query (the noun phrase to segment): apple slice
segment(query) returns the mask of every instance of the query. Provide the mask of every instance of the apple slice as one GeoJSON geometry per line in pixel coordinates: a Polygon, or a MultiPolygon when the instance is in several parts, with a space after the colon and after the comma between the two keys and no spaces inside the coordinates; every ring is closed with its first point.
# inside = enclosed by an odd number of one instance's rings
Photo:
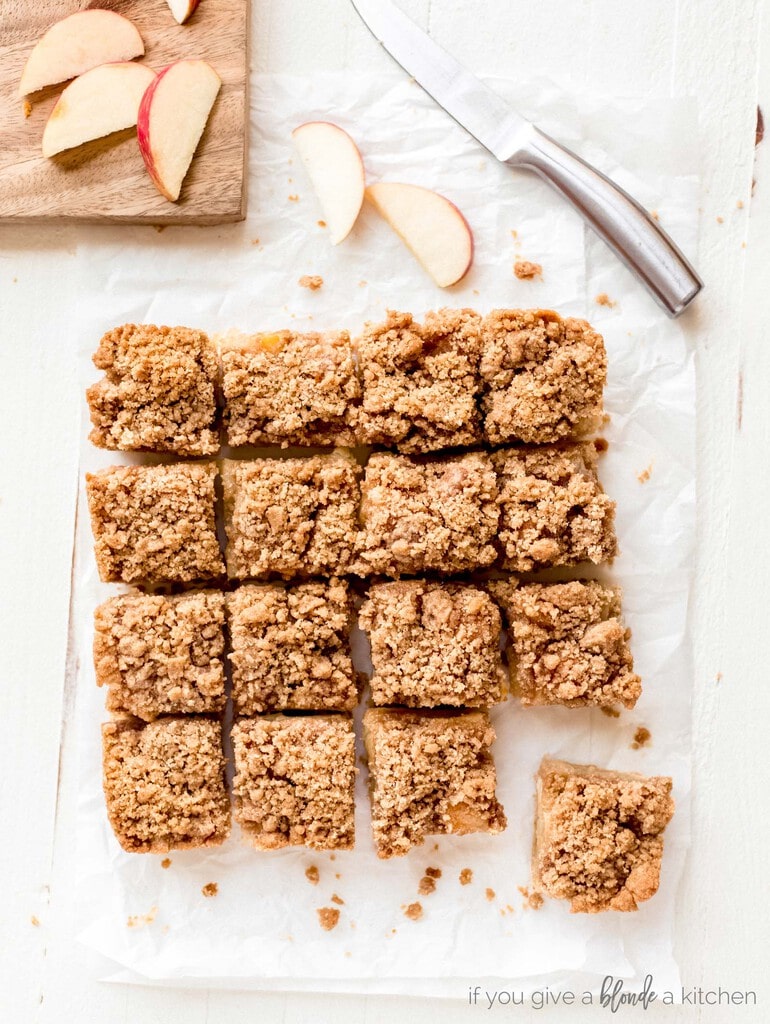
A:
{"type": "Polygon", "coordinates": [[[42,149],[44,157],[51,157],[63,151],[136,125],[140,103],[146,90],[156,77],[155,72],[144,65],[131,62],[118,62],[99,66],[78,77],[65,88],[50,115],[43,134],[42,149]]]}
{"type": "Polygon", "coordinates": [[[464,277],[472,264],[474,248],[473,236],[465,217],[454,204],[436,192],[414,185],[398,183],[378,183],[367,187],[366,195],[378,211],[413,253],[439,287],[447,287],[456,283],[464,277]]]}
{"type": "Polygon", "coordinates": [[[104,63],[126,61],[144,54],[144,44],[138,31],[131,21],[113,11],[90,9],[75,13],[54,24],[41,38],[31,52],[21,77],[18,94],[22,97],[50,85],[71,79],[104,63]]]}
{"type": "Polygon", "coordinates": [[[184,24],[192,15],[198,6],[199,0],[167,0],[168,5],[176,21],[180,24],[184,24]]]}
{"type": "Polygon", "coordinates": [[[330,231],[330,238],[333,245],[340,243],[350,232],[359,214],[363,201],[365,189],[365,175],[363,162],[357,146],[347,132],[332,123],[319,121],[302,124],[292,132],[292,137],[308,174],[330,231]]]}
{"type": "Polygon", "coordinates": [[[221,85],[221,79],[210,64],[202,60],[181,60],[169,66],[159,73],[145,93],[140,106],[137,127],[139,146],[150,176],[163,196],[173,202],[179,198],[181,187],[207,122],[221,85]]]}

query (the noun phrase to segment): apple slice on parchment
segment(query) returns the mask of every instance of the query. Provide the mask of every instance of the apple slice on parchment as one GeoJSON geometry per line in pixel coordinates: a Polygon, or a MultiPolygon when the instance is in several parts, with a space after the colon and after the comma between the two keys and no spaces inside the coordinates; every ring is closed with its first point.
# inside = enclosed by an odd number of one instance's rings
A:
{"type": "Polygon", "coordinates": [[[183,24],[188,21],[198,6],[199,0],[167,0],[168,5],[173,16],[179,24],[183,24]]]}
{"type": "Polygon", "coordinates": [[[366,195],[378,211],[399,236],[434,280],[441,288],[456,284],[468,271],[472,263],[474,247],[472,232],[462,213],[453,203],[437,193],[415,185],[398,183],[378,183],[367,187],[366,195]]]}
{"type": "Polygon", "coordinates": [[[316,121],[303,124],[292,131],[293,140],[309,176],[329,229],[331,243],[336,245],[347,237],[357,218],[363,202],[365,186],[364,166],[359,150],[350,136],[341,128],[329,122],[316,121]]]}
{"type": "Polygon", "coordinates": [[[40,39],[31,52],[23,71],[19,87],[19,95],[23,97],[50,85],[69,80],[104,63],[126,61],[144,54],[144,44],[138,31],[131,21],[113,11],[97,9],[89,9],[71,15],[54,24],[40,39]]]}
{"type": "Polygon", "coordinates": [[[221,85],[221,80],[211,65],[202,60],[181,60],[169,66],[159,73],[142,97],[137,124],[137,132],[140,150],[151,178],[163,196],[173,202],[179,198],[181,187],[207,122],[221,85]]]}
{"type": "Polygon", "coordinates": [[[44,157],[51,157],[63,151],[136,125],[141,101],[145,92],[157,75],[145,65],[131,62],[117,62],[99,66],[78,77],[65,88],[50,115],[43,134],[42,149],[44,157]]]}

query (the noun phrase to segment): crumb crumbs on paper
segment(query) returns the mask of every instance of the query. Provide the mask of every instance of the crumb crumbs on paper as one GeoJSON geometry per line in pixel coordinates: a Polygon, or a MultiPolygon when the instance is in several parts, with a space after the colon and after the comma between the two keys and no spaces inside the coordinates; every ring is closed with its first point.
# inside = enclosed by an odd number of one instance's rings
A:
{"type": "Polygon", "coordinates": [[[514,240],[518,240],[518,234],[517,230],[512,229],[511,232],[511,236],[512,236],[514,240]]]}
{"type": "Polygon", "coordinates": [[[366,280],[360,280],[358,286],[361,288],[365,287],[369,284],[366,280]]]}
{"type": "Polygon", "coordinates": [[[434,878],[426,875],[421,878],[419,883],[418,890],[419,895],[424,896],[429,895],[435,891],[436,887],[436,882],[434,878]]]}
{"type": "Polygon", "coordinates": [[[322,287],[324,282],[322,277],[318,275],[304,275],[299,279],[298,283],[301,287],[306,288],[312,291],[317,291],[322,287]]]}
{"type": "Polygon", "coordinates": [[[620,712],[616,709],[609,707],[603,707],[599,710],[607,717],[611,718],[616,719],[620,717],[620,712]]]}
{"type": "Polygon", "coordinates": [[[40,922],[37,916],[35,915],[31,915],[30,920],[31,925],[35,927],[39,927],[40,926],[40,922]]]}
{"type": "Polygon", "coordinates": [[[487,887],[485,890],[485,895],[487,900],[491,902],[495,898],[496,892],[491,888],[487,887]]]}
{"type": "Polygon", "coordinates": [[[651,732],[645,726],[641,726],[636,729],[631,747],[633,749],[641,749],[649,743],[652,737],[651,732]]]}
{"type": "Polygon", "coordinates": [[[305,874],[306,878],[310,884],[317,885],[319,881],[320,876],[318,867],[315,865],[311,865],[305,869],[305,874]]]}
{"type": "Polygon", "coordinates": [[[471,884],[473,877],[473,870],[469,868],[465,868],[460,871],[459,877],[459,881],[461,885],[465,886],[471,884]]]}
{"type": "Polygon", "coordinates": [[[335,905],[343,906],[345,902],[339,895],[335,893],[331,897],[331,902],[337,904],[335,905]]]}
{"type": "Polygon", "coordinates": [[[171,867],[172,861],[170,858],[166,857],[161,860],[160,865],[162,869],[166,870],[171,867]]]}
{"type": "Polygon", "coordinates": [[[520,280],[532,280],[536,278],[542,278],[543,274],[542,265],[533,261],[523,260],[517,260],[514,264],[513,271],[514,275],[520,280]]]}
{"type": "Polygon", "coordinates": [[[210,898],[216,896],[218,893],[218,884],[215,882],[209,882],[204,885],[201,890],[203,897],[210,898]]]}
{"type": "Polygon", "coordinates": [[[341,877],[341,873],[338,872],[334,874],[335,879],[339,880],[341,877]]]}
{"type": "Polygon", "coordinates": [[[291,194],[288,196],[288,200],[292,202],[298,202],[300,197],[296,194],[291,194]]]}
{"type": "Polygon", "coordinates": [[[724,222],[724,218],[721,216],[717,216],[716,218],[716,222],[719,224],[723,224],[724,222]]]}
{"type": "Polygon", "coordinates": [[[649,481],[652,471],[653,467],[653,463],[652,462],[643,470],[637,474],[637,479],[641,485],[649,481]]]}
{"type": "Polygon", "coordinates": [[[254,247],[260,244],[260,240],[259,238],[256,238],[252,239],[251,243],[254,247]]]}
{"type": "Polygon", "coordinates": [[[744,202],[740,199],[738,199],[736,204],[736,208],[739,209],[743,209],[744,207],[744,202]]]}
{"type": "Polygon", "coordinates": [[[544,903],[544,898],[539,892],[535,891],[530,893],[528,887],[519,886],[518,889],[524,899],[524,904],[525,908],[536,910],[540,908],[544,903]]]}
{"type": "Polygon", "coordinates": [[[617,306],[617,302],[611,299],[605,291],[597,295],[594,300],[597,305],[610,308],[614,308],[617,306]]]}
{"type": "Polygon", "coordinates": [[[408,905],[404,910],[404,915],[409,919],[413,921],[417,921],[421,919],[423,915],[423,909],[421,903],[415,902],[408,905]]]}
{"type": "Polygon", "coordinates": [[[432,867],[427,867],[425,870],[425,875],[433,879],[440,879],[442,876],[442,871],[440,868],[432,867]]]}
{"type": "Polygon", "coordinates": [[[333,853],[331,853],[329,857],[329,860],[332,862],[336,860],[336,855],[333,853]]]}
{"type": "Polygon", "coordinates": [[[321,928],[326,931],[331,931],[339,924],[340,912],[336,907],[323,907],[316,910],[321,928]]]}
{"type": "Polygon", "coordinates": [[[148,913],[137,915],[130,915],[127,920],[127,927],[132,928],[140,927],[154,923],[157,913],[157,906],[153,906],[148,913]]]}
{"type": "Polygon", "coordinates": [[[325,220],[321,219],[317,220],[317,225],[322,228],[326,228],[327,224],[325,220]]]}
{"type": "Polygon", "coordinates": [[[721,682],[723,678],[723,673],[720,671],[718,671],[715,678],[717,683],[721,683],[721,682]]]}
{"type": "Polygon", "coordinates": [[[651,214],[652,219],[657,222],[660,220],[659,212],[656,210],[652,210],[650,216],[651,214]]]}
{"type": "Polygon", "coordinates": [[[32,112],[32,103],[26,98],[23,102],[23,113],[26,120],[31,116],[32,112]]]}

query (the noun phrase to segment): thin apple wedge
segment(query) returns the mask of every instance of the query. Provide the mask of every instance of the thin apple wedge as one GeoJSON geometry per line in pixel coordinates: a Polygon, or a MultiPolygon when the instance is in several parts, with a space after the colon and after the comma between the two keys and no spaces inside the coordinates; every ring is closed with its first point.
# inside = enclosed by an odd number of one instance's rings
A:
{"type": "Polygon", "coordinates": [[[145,92],[156,76],[154,71],[144,65],[131,62],[118,62],[99,66],[78,77],[65,88],[51,113],[43,133],[42,150],[44,156],[49,157],[87,142],[136,125],[141,101],[145,92]]]}
{"type": "Polygon", "coordinates": [[[168,6],[177,23],[182,24],[186,23],[192,15],[198,6],[200,0],[167,0],[168,6]]]}
{"type": "Polygon", "coordinates": [[[105,63],[126,61],[144,54],[144,44],[138,31],[131,21],[113,11],[97,9],[88,9],[71,15],[54,24],[40,39],[31,52],[23,71],[19,87],[19,96],[23,97],[50,85],[69,80],[105,63]]]}
{"type": "Polygon", "coordinates": [[[365,185],[364,165],[358,148],[348,133],[336,125],[319,121],[302,124],[292,132],[293,140],[309,176],[328,227],[332,244],[337,245],[349,234],[358,216],[364,199],[365,185]]]}
{"type": "Polygon", "coordinates": [[[137,124],[137,132],[140,150],[151,178],[163,196],[173,202],[178,200],[182,184],[187,173],[221,86],[221,80],[210,64],[201,60],[182,60],[171,65],[159,73],[142,97],[137,124]]]}
{"type": "Polygon", "coordinates": [[[400,183],[377,183],[366,188],[366,196],[415,256],[439,287],[449,287],[463,278],[470,268],[473,259],[474,245],[472,232],[464,216],[454,204],[440,194],[419,186],[400,183]]]}

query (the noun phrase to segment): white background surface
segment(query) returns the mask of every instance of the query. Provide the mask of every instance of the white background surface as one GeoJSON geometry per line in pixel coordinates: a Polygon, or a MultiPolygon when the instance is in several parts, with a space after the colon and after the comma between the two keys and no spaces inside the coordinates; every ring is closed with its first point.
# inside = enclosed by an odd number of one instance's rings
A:
{"type": "MultiPolygon", "coordinates": [[[[767,773],[768,688],[761,652],[765,635],[770,548],[767,539],[770,358],[764,328],[770,254],[770,140],[754,151],[756,100],[770,112],[770,42],[761,50],[762,0],[645,0],[548,0],[532,5],[496,0],[413,0],[406,9],[477,72],[510,76],[546,75],[567,90],[655,96],[698,95],[704,186],[699,267],[708,289],[682,323],[697,343],[699,382],[699,558],[694,614],[696,703],[693,847],[678,910],[677,953],[686,985],[757,990],[760,1009],[674,1008],[620,1013],[619,1019],[765,1021],[770,1015],[766,865],[770,817],[760,781],[767,773]]],[[[0,487],[0,558],[3,600],[0,621],[0,744],[3,842],[0,846],[0,1018],[3,1022],[118,1021],[199,1024],[212,1021],[351,1022],[465,1020],[485,1011],[451,1003],[379,998],[160,991],[103,985],[92,980],[100,968],[71,942],[72,925],[60,913],[67,881],[53,870],[54,839],[64,850],[72,841],[72,822],[59,808],[59,761],[71,553],[79,430],[76,370],[77,322],[61,314],[77,284],[75,247],[98,235],[98,229],[0,229],[0,437],[3,471],[0,487]]],[[[391,69],[344,0],[255,0],[253,62],[260,71],[309,72],[346,67],[391,69]]],[[[554,1020],[602,1019],[602,1012],[507,1009],[494,1016],[554,1020]]]]}

